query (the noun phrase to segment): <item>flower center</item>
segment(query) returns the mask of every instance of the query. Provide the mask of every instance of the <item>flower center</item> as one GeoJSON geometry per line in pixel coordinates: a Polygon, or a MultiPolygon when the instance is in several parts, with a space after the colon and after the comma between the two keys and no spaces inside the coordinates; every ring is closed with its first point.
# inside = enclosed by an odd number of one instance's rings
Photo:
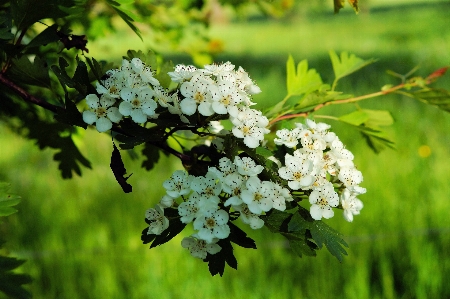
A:
{"type": "Polygon", "coordinates": [[[207,218],[206,221],[206,226],[210,228],[213,228],[216,224],[215,220],[212,218],[207,218]]]}
{"type": "Polygon", "coordinates": [[[106,108],[102,107],[100,107],[95,110],[96,115],[100,118],[101,117],[105,117],[107,113],[106,108]]]}
{"type": "Polygon", "coordinates": [[[199,91],[197,91],[194,96],[194,99],[198,105],[199,104],[202,103],[205,99],[204,94],[199,91]]]}

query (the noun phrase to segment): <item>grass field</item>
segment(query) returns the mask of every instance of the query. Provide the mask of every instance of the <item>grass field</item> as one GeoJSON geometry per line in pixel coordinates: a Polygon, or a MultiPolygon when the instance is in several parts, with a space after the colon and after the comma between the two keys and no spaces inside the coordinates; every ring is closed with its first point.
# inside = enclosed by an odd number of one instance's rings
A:
{"type": "MultiPolygon", "coordinates": [[[[290,250],[284,240],[265,229],[258,231],[245,230],[256,240],[258,250],[235,248],[239,266],[237,271],[227,268],[223,277],[210,277],[205,264],[193,258],[180,246],[181,236],[160,247],[150,250],[140,240],[145,210],[155,204],[163,194],[162,182],[180,165],[164,158],[152,173],[140,169],[140,162],[125,156],[126,169],[134,174],[129,180],[135,191],[125,196],[108,166],[112,148],[109,137],[90,130],[80,133],[77,140],[81,150],[93,163],[93,170],[84,170],[83,177],[65,181],[61,179],[50,149],[40,152],[37,147],[0,126],[0,180],[12,183],[14,191],[23,197],[19,213],[8,218],[1,228],[8,233],[7,247],[13,255],[29,260],[20,268],[36,279],[30,287],[35,298],[238,298],[450,298],[450,286],[446,282],[450,276],[449,166],[450,114],[399,96],[389,96],[360,103],[363,107],[390,110],[398,123],[390,130],[397,143],[397,151],[387,150],[377,155],[371,152],[357,133],[342,124],[330,122],[336,132],[356,157],[355,162],[364,175],[367,194],[361,197],[365,205],[360,215],[351,223],[346,223],[339,213],[327,222],[343,233],[350,247],[342,265],[324,249],[314,258],[297,258],[290,250]]],[[[237,23],[212,28],[212,33],[225,39],[227,52],[217,57],[218,62],[229,60],[244,67],[264,91],[254,99],[265,105],[285,97],[284,64],[289,52],[298,60],[307,58],[326,80],[333,80],[327,50],[348,51],[365,58],[380,58],[377,63],[342,81],[340,88],[357,95],[376,91],[391,80],[384,72],[388,68],[404,74],[418,64],[422,65],[419,73],[424,76],[436,68],[450,64],[450,21],[447,16],[449,6],[447,2],[417,9],[397,7],[373,10],[369,14],[311,15],[300,18],[292,17],[287,21],[254,21],[249,24],[237,23]]],[[[99,41],[90,47],[90,53],[97,58],[109,41],[99,41]]],[[[352,107],[330,107],[319,113],[339,115],[352,107]]],[[[111,47],[107,59],[121,57],[127,48],[111,47]]],[[[142,45],[131,37],[121,44],[138,49],[142,45]]],[[[440,84],[450,90],[448,73],[440,84]]],[[[187,57],[171,55],[177,64],[187,57]]]]}

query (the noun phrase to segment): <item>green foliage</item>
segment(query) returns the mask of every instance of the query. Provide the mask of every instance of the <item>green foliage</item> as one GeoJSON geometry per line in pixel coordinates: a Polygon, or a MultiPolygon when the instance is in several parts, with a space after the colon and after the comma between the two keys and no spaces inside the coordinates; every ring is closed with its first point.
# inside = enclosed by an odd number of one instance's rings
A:
{"type": "Polygon", "coordinates": [[[344,77],[347,76],[376,61],[375,59],[364,60],[360,58],[353,54],[350,54],[345,51],[341,53],[340,58],[336,53],[336,52],[331,49],[329,53],[332,64],[335,77],[332,86],[333,91],[337,85],[337,82],[344,77]]]}
{"type": "MultiPolygon", "coordinates": [[[[12,271],[14,271],[26,261],[10,257],[0,255],[0,291],[12,298],[23,299],[31,298],[31,294],[22,286],[25,284],[29,284],[31,281],[31,277],[26,274],[18,274],[12,271]]],[[[0,217],[7,216],[17,212],[17,209],[12,208],[20,202],[20,196],[13,194],[9,192],[10,186],[8,183],[0,182],[0,217]]],[[[0,249],[3,245],[4,241],[0,239],[0,249]]]]}

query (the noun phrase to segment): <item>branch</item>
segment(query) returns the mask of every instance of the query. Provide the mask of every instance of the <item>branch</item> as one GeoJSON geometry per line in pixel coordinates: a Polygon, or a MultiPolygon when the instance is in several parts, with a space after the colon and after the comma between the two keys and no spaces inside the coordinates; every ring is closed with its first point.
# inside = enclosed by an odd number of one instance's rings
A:
{"type": "Polygon", "coordinates": [[[57,106],[49,103],[34,96],[30,94],[25,90],[7,78],[4,73],[0,73],[0,82],[4,85],[8,87],[21,97],[23,99],[26,101],[35,105],[41,106],[43,108],[55,113],[60,109],[64,109],[63,107],[57,106]]]}

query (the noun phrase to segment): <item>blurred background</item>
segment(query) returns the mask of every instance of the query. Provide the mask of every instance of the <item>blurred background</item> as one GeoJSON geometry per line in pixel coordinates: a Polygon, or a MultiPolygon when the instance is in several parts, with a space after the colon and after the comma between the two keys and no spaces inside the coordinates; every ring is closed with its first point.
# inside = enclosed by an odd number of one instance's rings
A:
{"type": "MultiPolygon", "coordinates": [[[[364,175],[363,186],[369,191],[361,197],[365,207],[352,223],[347,223],[339,213],[327,222],[343,234],[349,245],[348,255],[341,264],[324,248],[316,257],[297,258],[283,239],[265,229],[254,231],[244,228],[256,242],[258,250],[235,248],[239,270],[227,268],[223,277],[211,277],[206,264],[192,257],[180,244],[183,234],[163,246],[149,250],[140,240],[141,231],[145,228],[144,211],[157,203],[164,192],[161,183],[182,166],[173,159],[163,158],[151,173],[139,168],[142,161],[131,159],[131,155],[123,154],[133,189],[132,194],[124,194],[109,168],[112,146],[109,137],[94,130],[80,131],[75,140],[81,151],[93,163],[93,170],[84,169],[82,177],[62,180],[51,150],[40,151],[33,143],[19,137],[0,124],[0,181],[10,182],[14,192],[23,196],[18,213],[7,218],[0,228],[7,236],[7,247],[13,255],[28,260],[20,269],[32,275],[35,281],[28,287],[36,298],[249,298],[450,298],[450,244],[449,195],[450,114],[400,95],[390,95],[360,103],[365,108],[390,110],[396,123],[389,131],[395,140],[397,149],[374,154],[358,133],[346,125],[331,121],[332,128],[355,155],[355,162],[364,175]]],[[[365,59],[376,58],[376,63],[341,81],[338,89],[358,96],[377,91],[387,83],[400,83],[399,79],[386,74],[387,69],[404,75],[416,66],[420,67],[416,74],[424,77],[438,68],[450,65],[450,1],[414,0],[360,1],[361,11],[357,16],[348,5],[334,16],[331,0],[299,5],[280,18],[267,17],[248,7],[244,17],[226,8],[218,8],[208,32],[209,40],[204,46],[209,47],[216,62],[228,61],[247,70],[263,92],[254,98],[260,109],[280,100],[285,96],[285,62],[290,53],[297,61],[308,59],[310,67],[316,68],[326,82],[332,83],[333,74],[327,51],[347,51],[365,59]]],[[[143,50],[154,49],[176,64],[208,62],[208,57],[177,52],[156,37],[145,39],[153,33],[142,29],[143,42],[125,26],[88,42],[89,56],[119,63],[128,49],[143,50]]],[[[342,115],[354,108],[334,106],[321,110],[320,114],[342,115]]],[[[437,84],[450,89],[450,78],[447,73],[437,84]]],[[[183,48],[188,49],[199,40],[186,38],[183,48]]]]}

